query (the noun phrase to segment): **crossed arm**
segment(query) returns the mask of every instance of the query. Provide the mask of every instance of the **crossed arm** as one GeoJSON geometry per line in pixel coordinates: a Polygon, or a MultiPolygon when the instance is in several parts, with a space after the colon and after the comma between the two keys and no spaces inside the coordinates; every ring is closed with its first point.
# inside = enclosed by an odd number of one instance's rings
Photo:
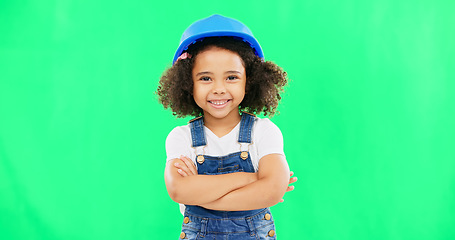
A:
{"type": "Polygon", "coordinates": [[[281,201],[285,192],[293,190],[293,187],[288,185],[296,181],[297,178],[288,179],[291,174],[284,156],[277,154],[270,154],[265,156],[260,160],[258,173],[248,173],[242,172],[217,175],[198,175],[196,168],[190,159],[184,157],[172,160],[167,164],[165,171],[165,180],[167,189],[170,196],[174,201],[189,205],[198,205],[209,209],[231,211],[249,210],[272,206],[281,201]]]}

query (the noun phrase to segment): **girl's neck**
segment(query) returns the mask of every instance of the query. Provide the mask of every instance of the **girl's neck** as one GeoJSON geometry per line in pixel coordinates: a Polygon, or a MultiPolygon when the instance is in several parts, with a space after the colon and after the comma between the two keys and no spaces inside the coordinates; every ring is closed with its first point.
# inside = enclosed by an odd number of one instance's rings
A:
{"type": "Polygon", "coordinates": [[[227,134],[232,131],[233,128],[240,122],[241,118],[240,113],[236,111],[232,113],[223,118],[216,118],[212,116],[209,114],[204,114],[204,125],[212,131],[216,136],[221,137],[225,136],[227,134]]]}

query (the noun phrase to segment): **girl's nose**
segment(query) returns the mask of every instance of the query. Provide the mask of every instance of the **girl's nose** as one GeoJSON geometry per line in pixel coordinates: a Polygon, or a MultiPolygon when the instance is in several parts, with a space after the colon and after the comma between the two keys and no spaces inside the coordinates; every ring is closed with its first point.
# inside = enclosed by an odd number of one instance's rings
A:
{"type": "Polygon", "coordinates": [[[225,94],[226,92],[225,84],[224,81],[215,81],[214,85],[213,86],[213,93],[216,94],[225,94]]]}

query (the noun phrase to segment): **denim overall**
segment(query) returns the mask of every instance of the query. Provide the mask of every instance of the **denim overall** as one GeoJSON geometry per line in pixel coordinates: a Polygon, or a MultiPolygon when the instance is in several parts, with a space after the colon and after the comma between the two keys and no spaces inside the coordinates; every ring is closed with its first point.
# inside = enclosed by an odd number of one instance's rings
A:
{"type": "MultiPolygon", "coordinates": [[[[186,205],[182,227],[182,232],[179,239],[204,239],[242,240],[276,239],[274,223],[268,208],[245,211],[223,211],[211,210],[198,206],[186,205]]],[[[211,175],[225,174],[236,172],[255,172],[248,151],[240,151],[224,156],[208,156],[197,152],[205,147],[206,143],[204,128],[203,118],[199,117],[190,121],[190,126],[192,138],[192,145],[196,150],[196,159],[198,170],[198,174],[211,175]]],[[[247,113],[243,113],[241,118],[239,136],[238,140],[240,149],[245,145],[251,144],[251,131],[256,117],[247,113]]]]}

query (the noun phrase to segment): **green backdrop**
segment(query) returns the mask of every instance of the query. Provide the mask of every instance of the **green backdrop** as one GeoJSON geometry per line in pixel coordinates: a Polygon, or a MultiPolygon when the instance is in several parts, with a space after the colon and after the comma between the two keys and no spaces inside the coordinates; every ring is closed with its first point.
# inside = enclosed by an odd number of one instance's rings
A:
{"type": "Polygon", "coordinates": [[[182,219],[177,205],[168,197],[163,180],[165,161],[164,139],[175,126],[185,124],[188,119],[177,119],[159,105],[154,94],[160,74],[170,65],[182,32],[193,21],[217,13],[239,19],[250,27],[264,49],[266,59],[274,61],[288,72],[290,80],[279,109],[281,113],[271,119],[282,129],[289,165],[299,178],[294,192],[286,194],[285,202],[273,207],[279,239],[343,240],[362,239],[395,240],[455,240],[455,2],[451,0],[399,1],[395,0],[293,1],[141,1],[1,0],[0,5],[0,239],[90,240],[95,239],[178,239],[182,219]]]}

